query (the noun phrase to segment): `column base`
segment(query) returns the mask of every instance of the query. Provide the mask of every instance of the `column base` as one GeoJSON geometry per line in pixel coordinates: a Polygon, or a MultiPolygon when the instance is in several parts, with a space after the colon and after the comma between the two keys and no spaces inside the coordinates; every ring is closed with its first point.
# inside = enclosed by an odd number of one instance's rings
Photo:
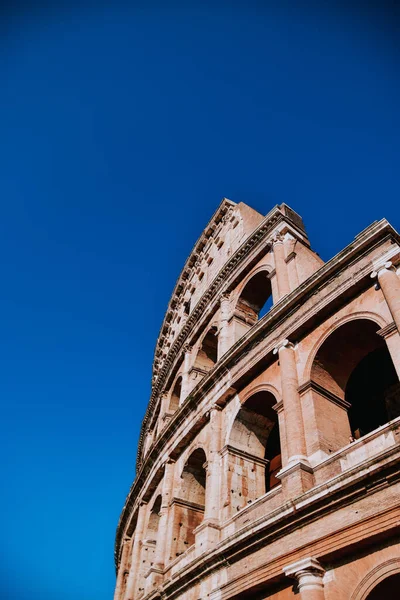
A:
{"type": "Polygon", "coordinates": [[[207,551],[213,547],[219,542],[220,536],[220,527],[217,521],[210,519],[202,522],[194,531],[195,537],[195,541],[196,555],[199,555],[207,551]]]}
{"type": "Polygon", "coordinates": [[[297,457],[292,457],[288,464],[277,473],[276,477],[281,480],[283,493],[286,498],[295,498],[313,487],[314,483],[314,479],[313,470],[306,457],[299,456],[297,457]]]}

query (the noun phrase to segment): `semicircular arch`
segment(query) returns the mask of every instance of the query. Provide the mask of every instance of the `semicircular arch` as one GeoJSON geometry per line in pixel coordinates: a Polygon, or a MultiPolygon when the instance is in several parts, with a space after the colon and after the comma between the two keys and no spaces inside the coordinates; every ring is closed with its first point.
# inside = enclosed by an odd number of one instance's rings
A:
{"type": "Polygon", "coordinates": [[[334,332],[347,323],[358,320],[368,320],[373,322],[381,328],[385,327],[388,324],[382,316],[372,311],[358,311],[342,317],[330,325],[326,331],[325,330],[314,344],[308,356],[300,385],[310,380],[313,365],[316,357],[319,351],[325,342],[334,332]]]}

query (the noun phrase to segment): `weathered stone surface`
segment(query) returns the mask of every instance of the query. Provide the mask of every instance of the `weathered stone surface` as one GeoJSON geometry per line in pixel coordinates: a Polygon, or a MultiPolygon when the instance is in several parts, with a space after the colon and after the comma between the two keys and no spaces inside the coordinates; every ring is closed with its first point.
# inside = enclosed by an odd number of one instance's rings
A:
{"type": "Polygon", "coordinates": [[[301,218],[285,204],[274,208],[264,217],[244,204],[224,199],[192,251],[177,282],[158,340],[155,355],[152,393],[140,440],[137,475],[122,512],[116,539],[117,582],[114,600],[156,599],[209,600],[247,599],[374,600],[383,588],[386,600],[396,597],[400,567],[400,334],[399,234],[384,220],[372,224],[326,265],[311,249],[301,218]],[[260,312],[267,301],[267,313],[260,319],[260,312]]]}

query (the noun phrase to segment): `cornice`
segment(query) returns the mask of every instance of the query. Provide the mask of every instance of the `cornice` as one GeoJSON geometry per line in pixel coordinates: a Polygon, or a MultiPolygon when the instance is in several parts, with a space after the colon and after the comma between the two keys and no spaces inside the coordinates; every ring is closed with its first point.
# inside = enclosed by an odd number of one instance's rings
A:
{"type": "Polygon", "coordinates": [[[203,232],[195,244],[187,259],[175,286],[169,302],[156,344],[154,355],[153,368],[153,378],[157,373],[158,354],[163,343],[163,339],[168,329],[168,325],[172,319],[174,310],[178,304],[184,291],[186,281],[190,278],[190,274],[199,256],[206,245],[208,240],[230,209],[232,209],[238,205],[236,203],[224,197],[219,206],[211,218],[203,232]]]}
{"type": "MultiPolygon", "coordinates": [[[[116,540],[116,557],[118,557],[120,540],[125,528],[137,492],[150,470],[150,466],[161,452],[172,432],[176,431],[180,424],[191,412],[198,404],[200,392],[202,398],[207,390],[226,373],[227,367],[238,362],[243,354],[259,344],[265,338],[264,331],[283,321],[293,312],[293,308],[303,303],[306,296],[310,297],[326,285],[337,275],[357,260],[363,252],[371,251],[374,246],[380,244],[386,239],[393,239],[399,242],[400,236],[385,219],[373,224],[357,236],[356,240],[328,262],[290,294],[278,303],[227,352],[209,373],[192,392],[165,428],[160,437],[149,451],[144,464],[140,466],[135,480],[129,493],[118,524],[116,540]]],[[[205,424],[197,423],[197,431],[205,424]]]]}

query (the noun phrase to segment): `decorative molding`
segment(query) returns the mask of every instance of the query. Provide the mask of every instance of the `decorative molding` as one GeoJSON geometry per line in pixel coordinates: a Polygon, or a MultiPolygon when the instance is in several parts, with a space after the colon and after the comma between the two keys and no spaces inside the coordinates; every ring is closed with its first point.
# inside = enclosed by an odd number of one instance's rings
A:
{"type": "Polygon", "coordinates": [[[288,462],[276,475],[277,479],[281,479],[294,472],[300,470],[313,474],[314,470],[309,463],[307,456],[298,456],[294,456],[290,457],[288,462]]]}
{"type": "Polygon", "coordinates": [[[268,466],[270,461],[254,455],[243,450],[227,444],[220,450],[221,458],[227,455],[231,455],[239,457],[244,459],[248,461],[254,462],[262,466],[268,466]]]}
{"type": "Polygon", "coordinates": [[[400,573],[400,558],[396,557],[388,560],[378,565],[367,574],[358,585],[352,594],[350,600],[366,600],[370,592],[383,580],[392,575],[400,573]]]}
{"type": "Polygon", "coordinates": [[[390,270],[394,272],[396,272],[396,270],[393,265],[392,261],[387,261],[382,265],[378,267],[374,268],[376,269],[371,273],[370,277],[373,279],[378,278],[379,280],[379,274],[383,271],[390,270]]]}
{"type": "Polygon", "coordinates": [[[169,505],[171,508],[174,504],[179,506],[185,508],[198,512],[204,513],[205,509],[204,505],[188,501],[188,500],[177,497],[173,497],[169,505]]]}
{"type": "Polygon", "coordinates": [[[322,578],[325,573],[325,569],[321,566],[317,559],[309,557],[300,560],[296,562],[284,567],[283,570],[284,574],[288,577],[293,577],[297,579],[304,573],[310,573],[315,574],[322,578]]]}
{"type": "Polygon", "coordinates": [[[328,400],[334,404],[347,411],[351,408],[351,404],[325,388],[311,379],[305,383],[301,385],[298,389],[299,394],[302,395],[311,389],[328,400]]]}
{"type": "Polygon", "coordinates": [[[295,253],[297,252],[293,251],[292,252],[291,251],[285,259],[285,262],[288,263],[295,258],[297,254],[295,253]]]}
{"type": "Polygon", "coordinates": [[[287,339],[284,339],[278,343],[273,350],[273,354],[277,354],[282,348],[286,348],[285,347],[294,349],[295,347],[295,345],[287,339]]]}
{"type": "Polygon", "coordinates": [[[392,322],[385,327],[384,327],[378,330],[376,333],[385,339],[391,336],[392,334],[397,333],[397,328],[395,323],[393,322],[392,322]]]}

